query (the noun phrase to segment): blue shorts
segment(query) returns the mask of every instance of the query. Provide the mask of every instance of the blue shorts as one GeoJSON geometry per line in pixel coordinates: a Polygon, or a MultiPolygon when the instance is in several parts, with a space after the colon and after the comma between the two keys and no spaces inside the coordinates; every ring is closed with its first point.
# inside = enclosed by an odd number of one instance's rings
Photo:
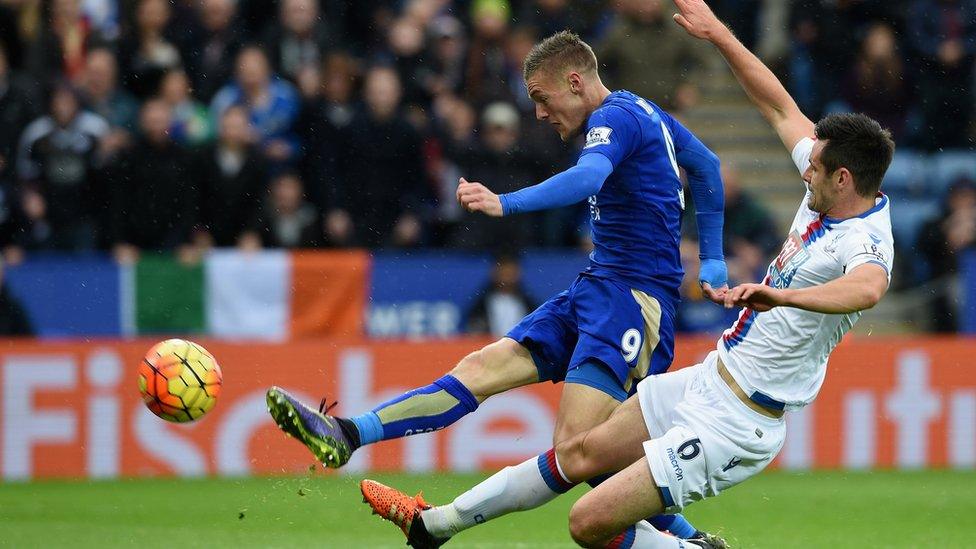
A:
{"type": "Polygon", "coordinates": [[[646,376],[665,372],[673,361],[674,337],[674,305],[618,282],[585,275],[579,275],[569,289],[555,296],[525,318],[506,335],[530,350],[538,369],[540,381],[580,383],[600,390],[621,401],[634,393],[637,383],[646,376]]]}

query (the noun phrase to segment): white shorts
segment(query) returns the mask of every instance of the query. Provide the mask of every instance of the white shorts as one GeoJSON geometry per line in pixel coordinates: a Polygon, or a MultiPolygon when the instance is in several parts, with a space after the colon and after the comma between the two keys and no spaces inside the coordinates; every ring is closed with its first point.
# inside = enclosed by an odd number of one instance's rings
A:
{"type": "Polygon", "coordinates": [[[637,388],[638,398],[651,440],[644,443],[644,448],[654,481],[660,489],[667,512],[677,512],[690,503],[712,496],[762,471],[775,457],[785,442],[785,420],[765,416],[746,406],[717,373],[717,352],[711,352],[701,364],[673,372],[651,376],[640,382],[637,388]]]}

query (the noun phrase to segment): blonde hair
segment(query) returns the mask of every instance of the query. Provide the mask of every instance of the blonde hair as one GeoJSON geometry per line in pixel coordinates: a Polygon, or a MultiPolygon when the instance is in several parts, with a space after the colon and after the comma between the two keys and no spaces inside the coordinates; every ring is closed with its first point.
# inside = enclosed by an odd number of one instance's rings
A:
{"type": "Polygon", "coordinates": [[[550,72],[557,72],[569,69],[581,73],[597,72],[597,59],[591,47],[576,34],[570,31],[566,30],[552,35],[535,45],[525,58],[523,69],[523,76],[526,80],[533,74],[542,68],[550,72]]]}

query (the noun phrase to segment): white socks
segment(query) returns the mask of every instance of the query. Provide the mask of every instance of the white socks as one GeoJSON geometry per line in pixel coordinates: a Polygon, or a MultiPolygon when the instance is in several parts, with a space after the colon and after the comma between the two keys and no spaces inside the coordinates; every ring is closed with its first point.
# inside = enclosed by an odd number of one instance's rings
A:
{"type": "Polygon", "coordinates": [[[433,508],[422,512],[421,516],[428,532],[436,538],[448,538],[468,528],[515,511],[523,511],[541,506],[573,486],[561,475],[555,462],[555,453],[551,450],[545,454],[530,459],[518,465],[506,467],[458,497],[450,504],[433,508]]]}

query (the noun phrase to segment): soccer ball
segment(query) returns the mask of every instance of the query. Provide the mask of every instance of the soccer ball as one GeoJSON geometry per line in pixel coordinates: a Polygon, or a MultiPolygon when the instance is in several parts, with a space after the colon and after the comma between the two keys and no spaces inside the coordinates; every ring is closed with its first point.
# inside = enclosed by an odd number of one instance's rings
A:
{"type": "Polygon", "coordinates": [[[214,407],[221,389],[222,373],[214,357],[199,344],[180,339],[168,339],[157,344],[148,351],[139,368],[139,387],[143,400],[150,411],[165,420],[173,422],[189,422],[200,418],[214,407]]]}

